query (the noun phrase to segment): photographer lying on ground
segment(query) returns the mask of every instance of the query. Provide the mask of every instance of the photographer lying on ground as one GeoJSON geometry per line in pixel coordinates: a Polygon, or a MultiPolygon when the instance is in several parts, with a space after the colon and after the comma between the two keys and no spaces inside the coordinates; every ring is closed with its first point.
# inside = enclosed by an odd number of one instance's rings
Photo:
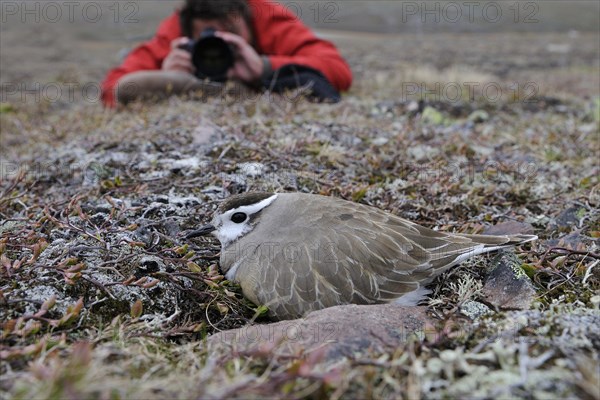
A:
{"type": "Polygon", "coordinates": [[[169,94],[180,94],[200,90],[217,93],[222,87],[222,82],[228,79],[239,82],[254,89],[267,89],[276,92],[299,87],[307,87],[311,97],[323,101],[339,101],[339,92],[349,89],[352,79],[350,69],[333,44],[319,38],[292,13],[278,3],[268,0],[186,0],[184,7],[162,22],[155,36],[132,51],[120,66],[111,70],[102,85],[102,98],[105,105],[114,106],[116,102],[125,103],[139,97],[164,97],[169,94]]]}

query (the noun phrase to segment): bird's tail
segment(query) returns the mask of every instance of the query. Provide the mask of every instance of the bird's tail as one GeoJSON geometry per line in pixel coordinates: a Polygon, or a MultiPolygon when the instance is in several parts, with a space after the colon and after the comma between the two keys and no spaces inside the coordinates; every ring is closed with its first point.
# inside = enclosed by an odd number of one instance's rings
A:
{"type": "MultiPolygon", "coordinates": [[[[491,252],[501,249],[529,242],[538,239],[536,235],[519,234],[513,235],[480,235],[462,234],[460,235],[456,235],[470,240],[472,245],[467,245],[460,249],[456,249],[453,253],[452,251],[448,252],[448,255],[455,254],[455,258],[443,267],[444,270],[459,263],[473,256],[491,252]]],[[[452,255],[445,260],[452,259],[452,255]]]]}
{"type": "MultiPolygon", "coordinates": [[[[474,243],[480,243],[484,245],[486,249],[489,248],[498,248],[510,246],[514,246],[526,243],[538,239],[538,236],[534,235],[525,234],[505,235],[500,235],[462,234],[461,236],[471,239],[474,243]]],[[[487,251],[493,251],[492,249],[487,251]]]]}

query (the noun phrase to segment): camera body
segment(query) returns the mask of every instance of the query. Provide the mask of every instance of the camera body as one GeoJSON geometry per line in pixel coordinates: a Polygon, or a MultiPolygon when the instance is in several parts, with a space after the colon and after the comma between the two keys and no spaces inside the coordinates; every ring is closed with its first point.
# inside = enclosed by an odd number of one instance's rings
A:
{"type": "Polygon", "coordinates": [[[213,27],[203,30],[198,40],[194,41],[193,40],[179,47],[192,53],[192,62],[196,69],[196,76],[200,79],[207,79],[217,82],[225,82],[227,79],[227,71],[234,65],[234,52],[230,45],[222,39],[214,35],[216,31],[213,27]]]}

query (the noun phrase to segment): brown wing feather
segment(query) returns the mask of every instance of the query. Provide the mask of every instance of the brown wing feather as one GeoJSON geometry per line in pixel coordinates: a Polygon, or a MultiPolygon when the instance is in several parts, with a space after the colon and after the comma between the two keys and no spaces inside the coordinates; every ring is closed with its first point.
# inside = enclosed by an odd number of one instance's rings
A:
{"type": "Polygon", "coordinates": [[[330,198],[315,205],[313,195],[291,194],[280,194],[278,199],[269,207],[269,224],[261,224],[239,241],[242,247],[259,238],[261,242],[268,243],[272,251],[267,251],[259,245],[251,257],[245,256],[236,277],[241,283],[246,296],[257,303],[267,305],[273,315],[279,318],[295,318],[310,311],[341,304],[351,303],[364,304],[390,301],[417,289],[437,274],[459,261],[461,256],[466,257],[503,246],[523,242],[532,236],[524,235],[519,237],[501,236],[455,235],[430,230],[378,209],[330,198]]]}

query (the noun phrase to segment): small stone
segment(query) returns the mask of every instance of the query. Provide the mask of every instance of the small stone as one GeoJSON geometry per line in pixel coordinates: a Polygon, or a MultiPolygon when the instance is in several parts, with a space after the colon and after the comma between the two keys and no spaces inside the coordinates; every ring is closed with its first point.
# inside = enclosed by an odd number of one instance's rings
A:
{"type": "Polygon", "coordinates": [[[524,223],[516,221],[508,221],[506,222],[500,223],[493,226],[490,226],[483,230],[483,234],[488,235],[504,235],[527,234],[534,234],[534,229],[532,225],[528,223],[524,223]]]}
{"type": "Polygon", "coordinates": [[[571,249],[578,249],[581,244],[585,239],[581,234],[579,230],[569,234],[558,238],[552,239],[547,240],[543,242],[543,245],[549,247],[547,248],[558,246],[571,249]]]}
{"type": "Polygon", "coordinates": [[[581,218],[580,213],[585,212],[585,208],[577,206],[572,206],[562,211],[556,218],[555,223],[558,228],[566,228],[570,229],[573,226],[577,226],[581,218]]]}
{"type": "Polygon", "coordinates": [[[536,296],[535,288],[529,278],[520,267],[520,261],[514,253],[505,252],[501,252],[494,258],[493,263],[495,266],[486,279],[482,292],[484,299],[489,303],[501,309],[528,309],[536,296]]]}

